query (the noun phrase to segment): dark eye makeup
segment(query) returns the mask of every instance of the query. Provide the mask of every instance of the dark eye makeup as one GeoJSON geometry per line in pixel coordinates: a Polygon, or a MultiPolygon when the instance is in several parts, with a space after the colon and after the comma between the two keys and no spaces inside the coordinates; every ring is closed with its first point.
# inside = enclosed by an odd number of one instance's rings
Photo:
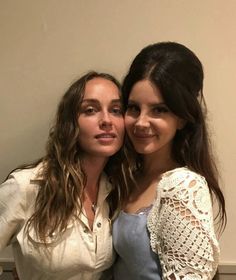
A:
{"type": "Polygon", "coordinates": [[[159,114],[166,113],[170,111],[166,105],[160,104],[162,105],[155,105],[152,110],[155,114],[159,114]]]}
{"type": "MultiPolygon", "coordinates": [[[[169,108],[163,103],[159,104],[151,104],[149,105],[150,109],[150,113],[155,116],[158,115],[165,113],[170,112],[169,108]]],[[[127,114],[136,114],[140,112],[141,110],[141,106],[132,101],[133,102],[128,103],[126,111],[127,114]]]]}

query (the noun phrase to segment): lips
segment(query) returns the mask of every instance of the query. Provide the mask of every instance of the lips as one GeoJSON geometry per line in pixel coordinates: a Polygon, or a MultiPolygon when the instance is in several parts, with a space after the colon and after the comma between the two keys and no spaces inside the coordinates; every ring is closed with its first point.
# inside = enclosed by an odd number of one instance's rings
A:
{"type": "Polygon", "coordinates": [[[95,138],[98,139],[112,139],[116,137],[117,136],[113,133],[103,133],[96,135],[95,138]]]}

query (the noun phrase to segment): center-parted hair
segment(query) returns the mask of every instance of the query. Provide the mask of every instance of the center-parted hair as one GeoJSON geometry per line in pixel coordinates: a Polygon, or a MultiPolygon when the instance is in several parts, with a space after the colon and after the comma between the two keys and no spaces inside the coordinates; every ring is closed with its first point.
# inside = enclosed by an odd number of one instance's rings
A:
{"type": "MultiPolygon", "coordinates": [[[[36,198],[35,207],[35,211],[28,221],[26,229],[27,233],[32,226],[39,238],[46,244],[47,237],[57,233],[63,232],[71,219],[78,218],[82,207],[83,192],[86,182],[87,175],[82,168],[80,161],[80,156],[83,151],[79,146],[78,141],[79,132],[78,121],[78,114],[85,92],[85,87],[87,82],[95,78],[101,78],[112,81],[120,91],[120,84],[114,77],[105,73],[89,72],[72,84],[63,96],[58,106],[55,121],[50,131],[46,148],[46,155],[32,164],[21,166],[16,169],[31,168],[41,163],[41,168],[36,181],[39,185],[38,193],[36,198]]],[[[121,177],[120,173],[121,159],[121,150],[114,155],[110,157],[105,167],[105,171],[115,187],[118,183],[121,177]]]]}
{"type": "MultiPolygon", "coordinates": [[[[211,195],[215,195],[219,205],[219,210],[218,217],[223,228],[226,222],[225,201],[218,183],[218,173],[211,150],[211,146],[206,127],[206,106],[203,95],[203,81],[204,77],[202,64],[198,58],[193,52],[183,45],[175,42],[162,42],[147,46],[137,55],[133,61],[127,74],[124,79],[122,89],[125,110],[128,103],[130,93],[134,85],[139,81],[147,79],[160,90],[165,103],[174,114],[185,121],[185,125],[182,130],[178,130],[173,141],[172,150],[173,159],[181,166],[186,166],[190,169],[204,176],[207,181],[211,195]]],[[[136,156],[134,161],[130,160],[131,172],[141,166],[140,156],[136,156]]],[[[133,146],[127,141],[127,152],[128,160],[131,156],[130,150],[133,146]]]]}

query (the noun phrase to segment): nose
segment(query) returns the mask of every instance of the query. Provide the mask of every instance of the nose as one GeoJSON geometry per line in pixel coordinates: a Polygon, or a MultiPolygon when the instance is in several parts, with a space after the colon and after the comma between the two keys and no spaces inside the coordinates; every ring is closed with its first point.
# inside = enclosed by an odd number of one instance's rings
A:
{"type": "Polygon", "coordinates": [[[148,117],[144,114],[140,114],[136,121],[135,126],[135,128],[142,130],[144,130],[150,127],[150,122],[149,124],[148,117]]]}
{"type": "Polygon", "coordinates": [[[101,116],[101,120],[100,118],[99,123],[100,128],[107,129],[107,128],[111,128],[112,126],[111,116],[110,116],[109,112],[105,111],[107,112],[103,112],[101,116]]]}

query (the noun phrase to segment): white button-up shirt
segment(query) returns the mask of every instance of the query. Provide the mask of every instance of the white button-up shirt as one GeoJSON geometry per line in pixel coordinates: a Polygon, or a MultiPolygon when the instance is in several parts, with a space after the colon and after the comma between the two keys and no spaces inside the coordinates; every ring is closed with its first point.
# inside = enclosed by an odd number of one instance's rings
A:
{"type": "Polygon", "coordinates": [[[0,251],[9,244],[12,244],[14,258],[19,277],[23,280],[86,280],[96,280],[100,278],[103,271],[112,266],[113,258],[112,241],[108,205],[105,200],[110,190],[110,184],[104,174],[100,181],[97,206],[94,222],[93,230],[90,229],[87,217],[82,213],[86,213],[83,209],[79,218],[70,222],[66,231],[47,240],[47,247],[37,238],[35,233],[32,229],[27,237],[24,230],[28,218],[33,214],[34,204],[38,189],[37,181],[33,181],[37,173],[38,167],[31,169],[27,169],[15,172],[11,175],[9,179],[0,186],[0,251]]]}

